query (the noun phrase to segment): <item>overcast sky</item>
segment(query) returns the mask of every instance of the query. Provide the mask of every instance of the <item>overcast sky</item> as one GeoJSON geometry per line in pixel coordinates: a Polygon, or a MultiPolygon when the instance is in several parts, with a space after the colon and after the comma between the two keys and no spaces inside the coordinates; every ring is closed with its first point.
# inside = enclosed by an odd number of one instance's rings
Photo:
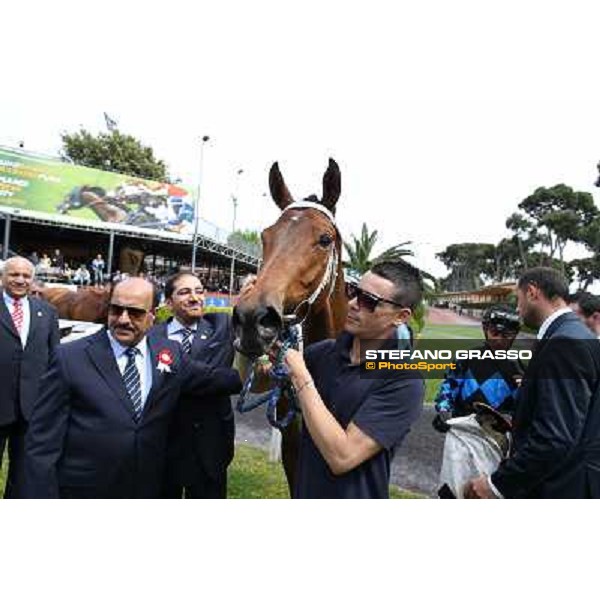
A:
{"type": "Polygon", "coordinates": [[[199,2],[59,1],[33,3],[21,0],[2,7],[2,67],[0,73],[0,144],[15,145],[23,139],[27,150],[56,153],[60,147],[59,132],[84,127],[95,132],[104,130],[103,111],[117,121],[121,130],[140,138],[167,162],[172,175],[195,187],[199,176],[200,136],[211,135],[205,150],[201,216],[230,229],[236,173],[240,167],[238,228],[264,228],[279,214],[266,193],[269,166],[277,159],[291,192],[299,198],[321,191],[321,180],[329,155],[341,164],[343,192],[337,208],[340,227],[345,237],[358,232],[363,221],[379,231],[382,248],[412,239],[418,265],[440,275],[446,272],[433,255],[453,242],[498,242],[505,234],[504,221],[536,187],[564,183],[599,196],[592,185],[600,152],[600,28],[593,2],[480,2],[452,1],[386,2],[239,1],[199,2]]]}

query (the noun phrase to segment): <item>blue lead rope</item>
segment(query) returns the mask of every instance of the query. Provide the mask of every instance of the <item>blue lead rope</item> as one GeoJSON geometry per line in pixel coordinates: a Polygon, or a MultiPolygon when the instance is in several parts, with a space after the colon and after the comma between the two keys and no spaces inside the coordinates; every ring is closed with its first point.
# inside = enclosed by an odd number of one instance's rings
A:
{"type": "Polygon", "coordinates": [[[298,332],[294,326],[286,329],[282,338],[282,344],[273,367],[269,370],[269,376],[275,382],[275,387],[267,392],[250,397],[250,391],[254,382],[256,359],[252,364],[248,375],[245,381],[236,406],[236,410],[241,413],[246,413],[267,402],[266,416],[270,425],[280,430],[285,429],[294,419],[299,410],[296,394],[290,379],[288,370],[283,361],[285,354],[289,348],[298,348],[299,340],[298,332]],[[286,415],[279,420],[277,418],[277,405],[282,397],[288,398],[290,407],[286,415]]]}

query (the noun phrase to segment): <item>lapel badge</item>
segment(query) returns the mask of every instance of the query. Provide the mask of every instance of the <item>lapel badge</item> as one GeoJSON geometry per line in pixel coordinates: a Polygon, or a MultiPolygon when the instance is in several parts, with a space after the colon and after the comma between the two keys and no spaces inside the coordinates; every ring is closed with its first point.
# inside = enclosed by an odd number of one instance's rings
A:
{"type": "Polygon", "coordinates": [[[169,349],[162,349],[158,354],[158,361],[157,368],[160,372],[167,373],[171,373],[171,366],[174,361],[173,355],[169,349]]]}
{"type": "Polygon", "coordinates": [[[43,315],[44,314],[40,311],[38,311],[37,314],[38,317],[42,317],[43,315]]]}

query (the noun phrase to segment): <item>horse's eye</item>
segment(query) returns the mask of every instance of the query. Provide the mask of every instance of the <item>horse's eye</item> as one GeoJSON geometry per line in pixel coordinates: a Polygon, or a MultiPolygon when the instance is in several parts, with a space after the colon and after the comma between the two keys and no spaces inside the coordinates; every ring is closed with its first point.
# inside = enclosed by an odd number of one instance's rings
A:
{"type": "Polygon", "coordinates": [[[323,247],[327,247],[331,244],[333,240],[332,237],[328,234],[322,234],[319,239],[319,244],[323,247]]]}

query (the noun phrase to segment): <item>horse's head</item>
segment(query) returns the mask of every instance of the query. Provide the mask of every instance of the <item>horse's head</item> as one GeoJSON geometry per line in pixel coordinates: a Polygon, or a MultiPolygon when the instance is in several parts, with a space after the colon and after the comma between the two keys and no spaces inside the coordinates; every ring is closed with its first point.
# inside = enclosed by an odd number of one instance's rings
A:
{"type": "Polygon", "coordinates": [[[82,192],[83,188],[77,187],[70,192],[65,197],[62,203],[58,205],[56,209],[59,214],[65,214],[70,210],[80,208],[83,204],[82,196],[82,192]]]}
{"type": "Polygon", "coordinates": [[[294,202],[276,163],[270,168],[269,181],[271,194],[278,207],[283,211],[278,220],[262,232],[263,264],[254,287],[241,297],[233,313],[233,322],[236,338],[236,348],[247,355],[254,356],[264,354],[278,337],[287,319],[303,319],[314,302],[316,308],[326,301],[334,286],[341,252],[341,239],[334,220],[335,206],[341,191],[341,177],[338,165],[331,158],[323,179],[323,195],[320,203],[314,195],[301,202],[294,202]]]}
{"type": "Polygon", "coordinates": [[[83,186],[79,187],[75,187],[70,193],[66,195],[63,202],[57,206],[57,213],[64,214],[73,209],[78,209],[88,205],[102,201],[106,193],[104,189],[100,187],[90,186],[83,186]]]}

